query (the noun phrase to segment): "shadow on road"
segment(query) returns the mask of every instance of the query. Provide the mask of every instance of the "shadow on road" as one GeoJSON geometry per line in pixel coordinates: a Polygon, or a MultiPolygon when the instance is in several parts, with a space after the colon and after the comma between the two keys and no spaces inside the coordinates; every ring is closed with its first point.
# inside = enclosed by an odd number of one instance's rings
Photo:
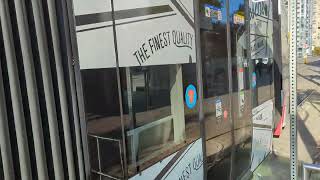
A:
{"type": "Polygon", "coordinates": [[[320,60],[318,59],[319,60],[315,60],[307,63],[307,65],[312,66],[320,67],[320,60]]]}
{"type": "Polygon", "coordinates": [[[299,73],[297,73],[298,76],[315,84],[319,86],[320,86],[320,73],[319,75],[303,75],[299,73]],[[317,81],[318,79],[319,81],[317,81]]]}

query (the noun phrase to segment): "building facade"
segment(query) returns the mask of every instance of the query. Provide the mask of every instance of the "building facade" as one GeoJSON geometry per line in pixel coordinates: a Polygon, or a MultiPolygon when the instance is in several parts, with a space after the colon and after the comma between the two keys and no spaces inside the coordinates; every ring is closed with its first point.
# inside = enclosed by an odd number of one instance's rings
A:
{"type": "Polygon", "coordinates": [[[320,1],[314,0],[312,4],[312,12],[313,10],[312,17],[312,37],[313,47],[320,47],[320,1]]]}
{"type": "Polygon", "coordinates": [[[311,55],[312,43],[312,30],[311,28],[312,8],[311,6],[312,0],[298,0],[297,3],[297,56],[301,58],[305,55],[311,55]]]}

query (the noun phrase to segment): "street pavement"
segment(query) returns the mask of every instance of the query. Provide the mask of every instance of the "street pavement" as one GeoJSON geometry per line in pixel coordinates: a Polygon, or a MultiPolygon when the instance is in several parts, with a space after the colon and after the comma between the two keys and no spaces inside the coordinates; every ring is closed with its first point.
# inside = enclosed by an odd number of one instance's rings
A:
{"type": "MultiPolygon", "coordinates": [[[[303,162],[308,163],[320,163],[320,90],[320,57],[312,57],[308,59],[308,63],[304,64],[302,60],[299,60],[297,64],[297,87],[298,105],[297,114],[298,148],[298,157],[299,163],[303,162]]],[[[270,179],[275,180],[285,180],[290,179],[290,135],[289,120],[287,117],[287,127],[284,128],[280,137],[273,139],[273,151],[270,155],[260,166],[254,173],[254,180],[266,180],[270,179]]],[[[318,174],[312,174],[309,179],[320,179],[320,173],[318,174]]],[[[299,175],[301,178],[301,167],[299,167],[299,175]]]]}

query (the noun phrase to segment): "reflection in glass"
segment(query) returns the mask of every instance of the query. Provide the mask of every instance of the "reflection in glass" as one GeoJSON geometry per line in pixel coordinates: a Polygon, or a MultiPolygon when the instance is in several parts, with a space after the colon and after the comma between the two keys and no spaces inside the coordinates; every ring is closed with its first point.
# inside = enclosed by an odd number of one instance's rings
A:
{"type": "Polygon", "coordinates": [[[252,84],[253,98],[252,102],[253,110],[252,112],[253,116],[253,124],[252,159],[251,170],[253,171],[263,160],[265,155],[259,155],[259,152],[270,153],[270,143],[272,139],[272,124],[274,116],[273,105],[274,93],[273,78],[273,39],[273,23],[272,0],[260,1],[253,1],[249,0],[250,26],[250,44],[251,62],[253,66],[252,79],[252,84]],[[268,117],[268,123],[264,124],[256,120],[256,117],[268,117]]]}
{"type": "Polygon", "coordinates": [[[273,30],[272,1],[268,0],[267,1],[257,2],[251,1],[249,2],[250,16],[250,32],[251,60],[254,66],[254,71],[256,75],[257,84],[255,88],[255,93],[254,106],[258,106],[264,102],[273,98],[273,68],[274,64],[273,59],[273,30]],[[256,8],[258,7],[264,7],[262,8],[256,8]]]}
{"type": "Polygon", "coordinates": [[[101,69],[81,70],[83,84],[85,107],[88,131],[88,137],[91,168],[95,175],[98,172],[110,175],[114,177],[123,177],[123,170],[121,156],[121,136],[122,138],[120,115],[118,90],[116,72],[116,68],[109,68],[107,69],[101,69]]]}
{"type": "Polygon", "coordinates": [[[251,63],[248,58],[248,44],[247,42],[248,34],[246,30],[246,9],[244,0],[234,0],[230,5],[230,19],[231,47],[232,67],[233,89],[233,95],[232,93],[233,103],[232,108],[234,113],[233,114],[234,145],[233,174],[233,179],[241,179],[246,173],[250,171],[251,157],[252,135],[252,121],[251,117],[252,103],[252,95],[250,85],[250,74],[252,74],[251,63]]]}
{"type": "Polygon", "coordinates": [[[211,1],[205,0],[201,0],[199,5],[201,22],[200,27],[201,39],[202,61],[203,70],[202,74],[203,78],[204,100],[205,125],[206,137],[206,146],[208,165],[208,179],[229,179],[230,169],[230,159],[232,143],[231,138],[231,127],[228,118],[229,110],[228,61],[227,38],[227,30],[226,26],[227,20],[226,1],[222,0],[215,0],[211,1]]]}
{"type": "Polygon", "coordinates": [[[182,147],[190,143],[199,138],[200,134],[199,129],[198,114],[197,107],[192,109],[188,109],[184,102],[185,102],[184,96],[187,86],[191,84],[196,87],[196,65],[193,63],[190,64],[164,65],[140,67],[135,67],[121,68],[121,84],[123,97],[124,115],[126,126],[127,147],[129,155],[129,177],[143,170],[171,154],[177,151],[182,147]]]}

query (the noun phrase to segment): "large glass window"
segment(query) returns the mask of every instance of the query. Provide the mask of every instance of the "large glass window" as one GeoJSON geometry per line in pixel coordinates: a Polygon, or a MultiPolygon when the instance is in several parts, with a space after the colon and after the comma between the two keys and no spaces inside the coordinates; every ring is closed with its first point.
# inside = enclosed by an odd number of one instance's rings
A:
{"type": "MultiPolygon", "coordinates": [[[[80,2],[75,5],[81,71],[85,101],[86,116],[88,123],[88,133],[91,165],[94,179],[99,177],[122,178],[127,171],[129,178],[141,174],[143,171],[191,144],[200,138],[199,114],[198,110],[199,104],[197,97],[198,91],[193,6],[193,0],[183,1],[154,1],[148,0],[130,1],[122,0],[114,1],[114,8],[108,3],[103,3],[93,0],[94,8],[84,0],[76,0],[80,2]],[[113,20],[112,9],[115,15],[113,20]],[[123,168],[128,165],[127,169],[123,168]]],[[[245,20],[245,7],[244,0],[231,1],[228,13],[226,6],[227,0],[200,0],[200,22],[202,65],[203,91],[204,95],[203,108],[205,119],[205,130],[206,148],[209,169],[208,178],[217,179],[229,179],[232,161],[235,167],[234,177],[240,177],[250,164],[251,136],[252,132],[251,111],[251,77],[256,74],[258,91],[270,77],[263,74],[270,74],[263,58],[262,51],[268,54],[270,49],[265,50],[255,49],[259,44],[261,34],[260,30],[251,34],[251,38],[257,38],[251,45],[251,62],[248,57],[248,48],[245,20]],[[228,54],[231,50],[233,92],[229,93],[228,54]],[[227,22],[230,25],[231,48],[228,52],[227,33],[227,22]],[[231,161],[231,154],[235,147],[235,160],[231,161]],[[250,69],[250,63],[254,64],[255,70],[250,69]]],[[[260,40],[268,46],[271,42],[268,34],[260,40]]]]}
{"type": "Polygon", "coordinates": [[[202,62],[203,70],[202,74],[203,78],[204,100],[205,125],[206,137],[206,146],[208,165],[209,170],[208,175],[208,179],[229,179],[230,169],[230,160],[232,143],[231,134],[231,124],[229,120],[229,114],[231,113],[229,105],[229,94],[228,61],[227,36],[227,17],[226,0],[215,0],[211,1],[205,0],[200,0],[200,13],[201,23],[200,27],[201,35],[201,40],[202,62]]]}
{"type": "Polygon", "coordinates": [[[273,30],[274,25],[273,19],[272,0],[267,0],[265,1],[249,1],[250,23],[250,39],[251,61],[253,65],[252,81],[253,97],[253,107],[252,113],[253,129],[252,138],[251,171],[254,171],[269,153],[272,145],[274,116],[274,87],[273,83],[274,79],[273,75],[274,73],[274,64],[273,37],[274,39],[273,30]]]}
{"type": "Polygon", "coordinates": [[[115,177],[122,177],[123,173],[123,169],[121,159],[121,140],[122,134],[121,129],[120,110],[116,72],[116,68],[106,68],[104,69],[97,69],[83,70],[81,71],[83,83],[85,105],[88,131],[89,148],[90,154],[91,165],[93,172],[93,177],[99,176],[96,173],[99,172],[111,175],[115,177]],[[113,154],[113,156],[109,155],[113,154]]]}
{"type": "Polygon", "coordinates": [[[228,54],[227,47],[226,14],[225,1],[219,1],[209,4],[205,1],[200,3],[201,27],[201,39],[202,61],[203,69],[202,76],[203,74],[204,102],[204,110],[207,118],[206,122],[207,132],[207,139],[212,138],[228,130],[229,124],[223,116],[223,111],[228,109],[229,94],[228,85],[228,54]],[[210,10],[210,16],[205,13],[210,10]],[[220,128],[216,125],[220,125],[220,128]],[[222,125],[225,128],[221,128],[222,125]]]}
{"type": "MultiPolygon", "coordinates": [[[[200,138],[197,89],[196,58],[193,0],[183,1],[159,1],[141,0],[137,1],[117,0],[113,4],[96,0],[89,1],[83,0],[75,0],[75,7],[77,36],[81,71],[85,101],[85,108],[88,127],[91,165],[94,179],[101,177],[116,178],[122,178],[127,172],[129,177],[133,177],[149,167],[184,148],[200,138]]],[[[202,146],[197,147],[198,154],[202,155],[202,146]]]]}
{"type": "Polygon", "coordinates": [[[124,165],[123,161],[124,153],[124,149],[122,145],[122,130],[119,91],[117,78],[117,74],[114,38],[114,32],[112,28],[111,4],[110,1],[104,2],[96,0],[89,1],[81,0],[74,0],[74,7],[76,23],[77,39],[79,52],[81,73],[85,106],[85,112],[87,121],[88,135],[89,152],[91,168],[91,180],[99,179],[103,177],[114,178],[124,178],[124,165]]]}
{"type": "MultiPolygon", "coordinates": [[[[200,133],[197,92],[196,55],[193,7],[193,0],[181,1],[157,1],[145,0],[133,1],[129,3],[125,0],[115,1],[114,8],[117,13],[116,22],[117,41],[119,60],[119,64],[123,113],[127,153],[128,173],[129,177],[135,176],[160,161],[182,149],[200,138],[200,133]]],[[[202,150],[199,149],[201,155],[202,150]]]]}
{"type": "Polygon", "coordinates": [[[197,108],[193,109],[189,109],[185,103],[185,93],[189,84],[197,88],[196,77],[196,66],[194,62],[189,64],[179,64],[121,68],[121,77],[124,112],[124,116],[127,122],[126,127],[127,145],[129,156],[129,174],[133,175],[138,172],[152,165],[156,162],[160,161],[169,155],[192,142],[200,137],[200,131],[198,119],[198,112],[197,108]]]}
{"type": "Polygon", "coordinates": [[[274,64],[273,59],[273,34],[272,5],[271,0],[259,2],[250,1],[250,33],[251,59],[254,66],[254,77],[256,80],[256,84],[254,88],[256,89],[255,98],[255,106],[259,105],[268,100],[272,99],[274,90],[273,87],[273,68],[274,64]]]}
{"type": "Polygon", "coordinates": [[[230,18],[231,48],[233,89],[232,99],[233,101],[232,109],[233,113],[234,146],[233,173],[233,179],[241,179],[244,174],[249,171],[251,160],[252,132],[252,120],[251,115],[252,105],[252,96],[250,78],[252,71],[252,66],[248,56],[248,40],[247,21],[245,1],[243,0],[234,0],[230,2],[230,7],[229,11],[230,18]]]}

